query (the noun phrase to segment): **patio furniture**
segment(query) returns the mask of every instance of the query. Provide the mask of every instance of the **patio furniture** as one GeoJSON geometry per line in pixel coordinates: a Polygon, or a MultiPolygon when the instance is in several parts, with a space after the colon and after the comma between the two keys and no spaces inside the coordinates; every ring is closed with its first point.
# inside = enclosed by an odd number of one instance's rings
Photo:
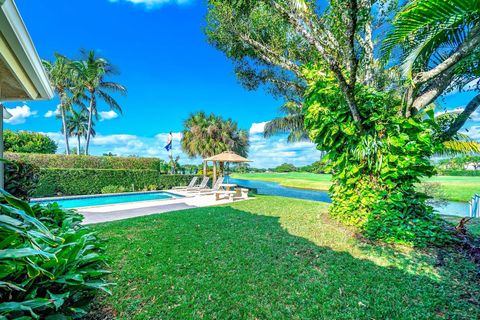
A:
{"type": "Polygon", "coordinates": [[[232,203],[237,192],[232,190],[219,190],[212,193],[216,196],[215,197],[216,201],[218,201],[222,199],[221,196],[226,196],[232,203]]]}
{"type": "Polygon", "coordinates": [[[219,177],[215,183],[212,188],[208,189],[199,190],[199,193],[206,194],[211,194],[214,192],[219,191],[224,179],[224,177],[219,177]]]}
{"type": "Polygon", "coordinates": [[[190,183],[186,186],[181,186],[173,187],[172,190],[178,190],[176,191],[186,190],[194,188],[196,183],[199,177],[195,176],[191,179],[190,183]]]}
{"type": "Polygon", "coordinates": [[[203,190],[208,190],[207,185],[209,181],[210,178],[208,177],[204,177],[199,185],[197,186],[191,187],[193,188],[186,189],[186,191],[191,192],[199,192],[203,190]]]}

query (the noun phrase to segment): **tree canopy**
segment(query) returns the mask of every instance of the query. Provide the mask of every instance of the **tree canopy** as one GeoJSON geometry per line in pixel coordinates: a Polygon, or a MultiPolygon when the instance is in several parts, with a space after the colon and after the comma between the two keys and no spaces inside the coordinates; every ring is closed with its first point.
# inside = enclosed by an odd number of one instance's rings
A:
{"type": "Polygon", "coordinates": [[[4,147],[6,152],[29,153],[54,154],[57,150],[57,145],[53,139],[44,134],[36,132],[28,131],[20,131],[4,130],[4,147]]]}
{"type": "Polygon", "coordinates": [[[248,138],[249,136],[246,130],[239,129],[237,123],[230,119],[224,119],[213,114],[207,115],[203,112],[198,112],[189,116],[184,123],[184,128],[181,143],[182,148],[189,157],[194,157],[199,156],[203,158],[210,157],[225,151],[232,151],[242,156],[247,157],[249,144],[248,138]]]}

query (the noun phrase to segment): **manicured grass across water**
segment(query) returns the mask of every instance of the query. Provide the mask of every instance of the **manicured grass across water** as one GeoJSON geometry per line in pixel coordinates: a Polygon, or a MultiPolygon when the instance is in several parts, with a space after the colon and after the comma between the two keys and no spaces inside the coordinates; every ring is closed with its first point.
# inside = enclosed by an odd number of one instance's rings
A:
{"type": "MultiPolygon", "coordinates": [[[[296,173],[259,173],[237,174],[231,174],[232,178],[242,179],[257,180],[276,182],[284,186],[299,188],[321,190],[328,190],[331,184],[331,176],[326,174],[319,174],[295,172],[296,173]]],[[[467,202],[476,193],[480,193],[480,177],[441,176],[436,176],[425,180],[426,182],[439,183],[447,199],[453,201],[460,201],[467,202]]]]}
{"type": "Polygon", "coordinates": [[[480,288],[474,265],[455,253],[444,251],[440,260],[435,249],[420,251],[407,248],[370,244],[357,239],[351,230],[329,219],[325,203],[278,197],[259,196],[254,200],[239,202],[228,205],[179,211],[92,226],[107,241],[106,251],[111,260],[112,281],[117,283],[112,295],[101,300],[101,308],[121,319],[478,319],[480,315],[480,288]]]}

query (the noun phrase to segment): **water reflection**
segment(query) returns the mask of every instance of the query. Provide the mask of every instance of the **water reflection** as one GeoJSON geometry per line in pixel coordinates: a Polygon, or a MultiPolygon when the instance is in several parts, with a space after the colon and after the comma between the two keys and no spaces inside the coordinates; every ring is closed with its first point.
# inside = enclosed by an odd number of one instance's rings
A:
{"type": "MultiPolygon", "coordinates": [[[[243,186],[247,188],[256,188],[258,193],[264,195],[282,196],[286,197],[318,201],[331,203],[331,200],[326,191],[300,189],[282,186],[277,183],[273,182],[260,181],[256,180],[235,179],[228,177],[227,178],[228,183],[232,183],[243,186]]],[[[461,202],[448,202],[442,206],[434,206],[439,213],[444,215],[467,216],[469,215],[469,204],[461,202]]]]}

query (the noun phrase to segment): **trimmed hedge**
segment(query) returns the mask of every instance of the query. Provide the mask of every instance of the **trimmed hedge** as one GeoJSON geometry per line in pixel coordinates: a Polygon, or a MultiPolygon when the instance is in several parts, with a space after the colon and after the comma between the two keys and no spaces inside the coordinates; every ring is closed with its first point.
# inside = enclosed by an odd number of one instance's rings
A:
{"type": "Polygon", "coordinates": [[[439,170],[438,175],[445,176],[480,176],[480,170],[439,170]]]}
{"type": "Polygon", "coordinates": [[[185,185],[192,179],[193,175],[163,175],[155,170],[129,170],[107,169],[48,169],[44,168],[40,170],[40,177],[38,186],[34,194],[35,197],[43,197],[61,195],[73,195],[100,194],[103,188],[107,186],[122,186],[128,191],[137,191],[152,185],[156,185],[158,189],[169,189],[174,186],[185,185]]]}
{"type": "Polygon", "coordinates": [[[22,161],[35,164],[41,168],[53,168],[76,169],[113,169],[136,170],[154,170],[159,171],[163,162],[161,159],[157,158],[123,157],[72,155],[49,154],[15,153],[7,152],[4,156],[6,159],[14,161],[22,161]]]}

